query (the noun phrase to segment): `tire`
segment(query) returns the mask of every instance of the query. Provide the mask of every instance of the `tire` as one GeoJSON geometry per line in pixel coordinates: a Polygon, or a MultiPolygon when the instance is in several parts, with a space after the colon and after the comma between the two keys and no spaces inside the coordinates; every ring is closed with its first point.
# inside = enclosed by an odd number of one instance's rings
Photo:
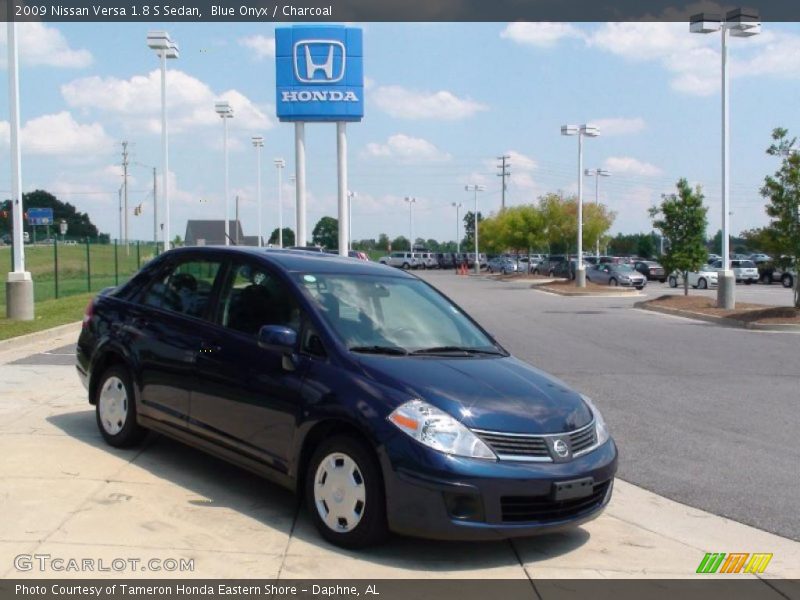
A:
{"type": "Polygon", "coordinates": [[[748,286],[752,284],[754,282],[750,279],[746,279],[748,280],[745,280],[745,285],[749,285],[748,286]]]}
{"type": "Polygon", "coordinates": [[[677,288],[677,281],[676,277],[672,276],[671,275],[668,279],[668,283],[670,288],[677,288]]]}
{"type": "Polygon", "coordinates": [[[784,288],[792,288],[793,286],[793,276],[787,273],[782,276],[781,281],[782,284],[784,288]]]}
{"type": "Polygon", "coordinates": [[[388,532],[384,488],[379,466],[372,449],[356,438],[344,435],[339,435],[323,441],[313,453],[306,472],[305,498],[312,520],[323,538],[340,547],[356,549],[378,544],[386,538],[388,532]],[[325,483],[333,480],[335,487],[326,489],[325,483]],[[336,516],[338,511],[346,512],[344,516],[336,516]],[[339,474],[336,469],[345,469],[339,474]],[[354,505],[351,512],[349,503],[354,505]],[[347,474],[347,469],[354,469],[347,474]]]}
{"type": "Polygon", "coordinates": [[[764,273],[761,277],[760,282],[765,285],[769,285],[772,284],[772,277],[769,273],[764,273]]]}
{"type": "Polygon", "coordinates": [[[532,274],[536,275],[540,275],[539,270],[538,268],[534,268],[532,272],[532,274]]]}
{"type": "Polygon", "coordinates": [[[664,283],[666,282],[666,279],[659,279],[658,281],[663,284],[664,283]]]}
{"type": "Polygon", "coordinates": [[[489,274],[493,274],[493,270],[490,266],[489,268],[488,266],[487,271],[489,274]]]}
{"type": "Polygon", "coordinates": [[[128,370],[120,365],[115,365],[105,371],[98,382],[96,396],[96,421],[101,434],[106,442],[113,447],[122,448],[135,446],[143,439],[147,431],[137,423],[136,414],[136,407],[131,380],[128,370]]]}
{"type": "Polygon", "coordinates": [[[704,290],[708,288],[707,280],[704,278],[700,278],[698,282],[698,286],[697,287],[704,290]]]}
{"type": "Polygon", "coordinates": [[[615,277],[614,279],[612,276],[609,281],[609,285],[614,287],[618,286],[618,282],[615,277]]]}
{"type": "Polygon", "coordinates": [[[410,264],[408,263],[403,263],[401,268],[404,270],[409,270],[410,268],[410,264]]]}

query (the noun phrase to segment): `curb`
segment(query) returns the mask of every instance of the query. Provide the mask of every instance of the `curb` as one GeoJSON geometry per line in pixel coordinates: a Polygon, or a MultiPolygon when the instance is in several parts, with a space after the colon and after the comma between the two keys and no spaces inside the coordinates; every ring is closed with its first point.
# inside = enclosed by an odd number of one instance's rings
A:
{"type": "Polygon", "coordinates": [[[542,287],[545,284],[539,284],[537,285],[532,285],[531,289],[554,295],[565,297],[580,297],[584,298],[589,297],[610,298],[633,297],[642,297],[646,295],[637,291],[602,292],[603,293],[585,292],[559,291],[542,287]]]}
{"type": "Polygon", "coordinates": [[[685,310],[648,305],[648,301],[634,303],[634,308],[675,316],[711,323],[719,326],[756,331],[789,332],[800,332],[800,325],[790,324],[765,324],[746,322],[730,318],[703,314],[685,310]]]}
{"type": "Polygon", "coordinates": [[[36,332],[15,337],[0,341],[0,353],[10,350],[17,350],[23,346],[40,342],[53,338],[73,333],[78,333],[82,321],[77,321],[69,324],[62,325],[36,332]]]}

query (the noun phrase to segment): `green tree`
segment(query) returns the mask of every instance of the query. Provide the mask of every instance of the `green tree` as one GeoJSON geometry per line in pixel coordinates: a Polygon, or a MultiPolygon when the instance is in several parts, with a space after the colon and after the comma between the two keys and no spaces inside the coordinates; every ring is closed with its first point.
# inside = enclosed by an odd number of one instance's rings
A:
{"type": "MultiPolygon", "coordinates": [[[[30,208],[52,208],[55,226],[51,226],[51,235],[57,231],[58,223],[62,220],[66,221],[68,227],[67,238],[82,239],[88,238],[95,239],[100,236],[97,227],[92,223],[88,214],[79,212],[69,203],[61,202],[55,195],[43,190],[36,190],[31,192],[23,194],[23,204],[26,210],[30,208]]],[[[9,199],[0,205],[0,236],[11,232],[12,217],[11,212],[11,203],[9,199]]],[[[23,231],[29,231],[33,240],[32,228],[25,219],[23,231]]],[[[44,232],[44,227],[38,226],[37,231],[44,232]]]]}
{"type": "MultiPolygon", "coordinates": [[[[464,230],[464,238],[462,242],[462,251],[467,252],[474,251],[474,242],[475,220],[474,212],[469,211],[463,216],[464,230]]],[[[479,210],[478,215],[478,224],[484,219],[482,214],[479,210]]]]}
{"type": "Polygon", "coordinates": [[[654,228],[660,231],[669,242],[669,247],[660,260],[668,274],[677,271],[683,273],[684,285],[684,294],[688,296],[688,272],[698,270],[703,264],[707,255],[705,243],[707,222],[707,208],[703,206],[703,196],[700,186],[693,190],[685,179],[681,178],[677,183],[678,194],[665,197],[660,206],[650,210],[654,228]]]}
{"type": "Polygon", "coordinates": [[[646,234],[639,234],[639,238],[637,242],[636,255],[643,258],[651,258],[655,252],[653,237],[646,234]]]}
{"type": "Polygon", "coordinates": [[[338,220],[332,217],[326,216],[320,219],[315,226],[312,232],[312,242],[317,245],[327,249],[338,249],[338,220]]]}
{"type": "Polygon", "coordinates": [[[775,128],[772,134],[773,142],[767,150],[767,154],[781,158],[780,168],[771,176],[766,176],[760,194],[769,201],[765,210],[770,218],[770,227],[775,250],[786,257],[789,264],[795,271],[794,284],[794,306],[800,309],[800,283],[797,276],[800,253],[800,156],[796,148],[796,138],[789,138],[787,128],[775,128]]]}
{"type": "Polygon", "coordinates": [[[397,251],[410,250],[409,240],[402,235],[393,239],[391,243],[391,251],[397,251]]]}
{"type": "MultiPolygon", "coordinates": [[[[283,243],[284,247],[292,246],[295,245],[295,235],[293,230],[288,227],[283,227],[283,243]]],[[[277,245],[279,241],[279,229],[275,228],[271,234],[268,240],[268,244],[277,245]]]]}
{"type": "Polygon", "coordinates": [[[384,251],[388,251],[390,243],[391,243],[390,239],[387,234],[381,233],[378,238],[376,249],[384,251]]]}

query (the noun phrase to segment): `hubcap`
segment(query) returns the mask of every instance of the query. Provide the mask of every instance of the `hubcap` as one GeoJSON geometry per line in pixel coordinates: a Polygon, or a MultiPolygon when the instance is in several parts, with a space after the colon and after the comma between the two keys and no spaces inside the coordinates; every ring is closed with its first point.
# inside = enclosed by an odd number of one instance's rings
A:
{"type": "Polygon", "coordinates": [[[329,528],[338,533],[345,533],[353,530],[360,522],[364,513],[366,493],[363,477],[355,461],[344,453],[330,453],[320,464],[316,472],[314,482],[314,498],[316,509],[319,515],[329,528]]]}
{"type": "Polygon", "coordinates": [[[125,424],[127,418],[128,408],[128,402],[126,390],[122,380],[117,377],[111,377],[106,380],[101,389],[98,401],[98,405],[100,421],[104,430],[110,435],[115,435],[119,433],[125,424]]]}

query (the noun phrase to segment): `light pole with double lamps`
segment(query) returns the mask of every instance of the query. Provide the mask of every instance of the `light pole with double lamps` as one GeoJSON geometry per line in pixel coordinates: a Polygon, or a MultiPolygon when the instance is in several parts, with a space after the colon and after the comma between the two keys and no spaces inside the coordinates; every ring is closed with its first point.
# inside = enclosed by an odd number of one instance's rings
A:
{"type": "Polygon", "coordinates": [[[223,122],[223,142],[224,164],[224,208],[225,212],[224,219],[224,225],[225,245],[230,245],[229,216],[230,212],[229,183],[228,139],[228,120],[233,118],[233,110],[228,101],[217,101],[215,104],[215,110],[221,118],[223,122]]]}
{"type": "Polygon", "coordinates": [[[474,192],[474,209],[473,228],[475,252],[475,261],[474,263],[476,276],[480,274],[479,245],[478,232],[479,228],[478,209],[478,200],[477,202],[478,192],[485,192],[485,186],[476,184],[469,185],[465,185],[465,191],[470,191],[474,192]]]}
{"type": "MultiPolygon", "coordinates": [[[[584,169],[584,176],[595,176],[595,205],[598,209],[599,213],[599,181],[601,177],[608,177],[611,175],[609,171],[599,168],[594,169],[584,169]]],[[[600,240],[599,233],[596,239],[596,255],[597,263],[599,264],[600,251],[599,238],[600,240]]]]}

